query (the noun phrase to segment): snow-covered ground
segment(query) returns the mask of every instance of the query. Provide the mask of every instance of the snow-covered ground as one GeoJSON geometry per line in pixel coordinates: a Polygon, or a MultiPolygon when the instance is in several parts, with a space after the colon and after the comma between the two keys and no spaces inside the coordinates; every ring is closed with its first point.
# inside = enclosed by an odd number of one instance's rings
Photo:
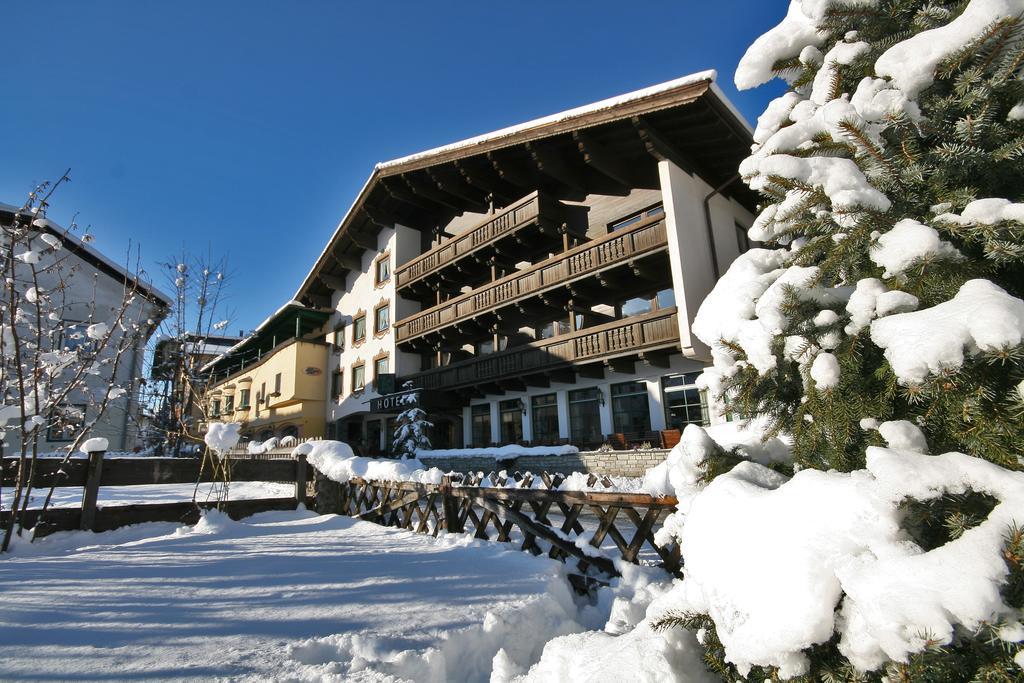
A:
{"type": "MultiPolygon", "coordinates": [[[[199,501],[216,498],[217,490],[222,484],[203,483],[197,490],[194,484],[166,484],[108,487],[99,487],[98,504],[102,506],[140,504],[152,504],[191,501],[194,493],[199,501]]],[[[294,484],[263,482],[231,482],[229,489],[229,500],[290,497],[294,495],[294,484]]],[[[77,507],[81,506],[83,487],[62,487],[55,489],[51,507],[77,507]]],[[[30,504],[32,508],[41,508],[49,489],[33,490],[30,504]]],[[[6,506],[13,497],[13,489],[4,487],[0,493],[0,500],[6,506]]]]}
{"type": "Polygon", "coordinates": [[[0,581],[5,591],[0,606],[0,657],[4,680],[15,679],[284,679],[484,681],[495,671],[497,681],[522,673],[539,658],[544,644],[556,636],[603,626],[611,603],[605,596],[603,609],[576,603],[559,563],[460,535],[437,539],[343,517],[300,512],[266,512],[236,523],[214,512],[193,528],[161,523],[140,525],[102,534],[75,532],[56,534],[30,545],[20,543],[0,565],[0,581]]]}

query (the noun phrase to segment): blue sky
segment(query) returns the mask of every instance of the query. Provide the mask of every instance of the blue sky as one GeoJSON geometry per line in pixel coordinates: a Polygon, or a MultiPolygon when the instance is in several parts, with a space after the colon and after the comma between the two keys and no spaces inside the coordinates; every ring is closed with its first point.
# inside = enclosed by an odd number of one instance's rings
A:
{"type": "Polygon", "coordinates": [[[0,202],[19,204],[37,181],[56,178],[71,166],[73,182],[57,193],[50,217],[67,224],[75,212],[97,235],[96,246],[114,258],[122,257],[130,240],[142,246],[143,263],[158,286],[165,284],[155,264],[182,250],[229,258],[234,329],[251,328],[291,296],[376,163],[709,68],[719,70],[719,85],[751,122],[780,90],[778,85],[738,94],[731,82],[735,65],[751,41],[782,18],[785,0],[607,2],[603,0],[564,2],[262,2],[8,1],[4,9],[4,57],[0,62],[0,82],[8,96],[0,110],[0,202]]]}

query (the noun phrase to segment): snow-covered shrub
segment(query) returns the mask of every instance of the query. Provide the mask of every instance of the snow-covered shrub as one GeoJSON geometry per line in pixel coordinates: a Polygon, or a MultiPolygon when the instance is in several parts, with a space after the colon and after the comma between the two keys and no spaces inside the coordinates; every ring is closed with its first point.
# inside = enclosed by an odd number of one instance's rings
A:
{"type": "Polygon", "coordinates": [[[1021,534],[1024,506],[1021,448],[1024,438],[1024,190],[1024,0],[792,0],[785,20],[754,43],[737,68],[736,85],[747,89],[781,76],[791,87],[759,117],[752,154],[739,168],[746,182],[765,198],[749,237],[766,244],[737,258],[698,312],[693,331],[712,348],[714,364],[701,381],[736,414],[756,417],[768,436],[785,435],[792,448],[792,467],[750,462],[701,433],[689,433],[651,484],[671,487],[682,501],[669,530],[681,543],[686,575],[663,622],[699,629],[709,664],[725,678],[839,680],[1020,680],[1024,582],[1021,534]]]}
{"type": "Polygon", "coordinates": [[[434,425],[426,419],[426,413],[422,409],[414,407],[405,410],[398,416],[393,437],[393,451],[400,457],[415,458],[418,451],[431,449],[431,443],[427,431],[434,425]]]}

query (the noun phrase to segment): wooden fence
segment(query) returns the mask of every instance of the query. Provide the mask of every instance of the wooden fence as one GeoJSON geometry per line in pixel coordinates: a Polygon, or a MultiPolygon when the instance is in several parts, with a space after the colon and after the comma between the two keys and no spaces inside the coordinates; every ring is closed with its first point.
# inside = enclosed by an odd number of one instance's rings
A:
{"type": "MultiPolygon", "coordinates": [[[[591,568],[611,577],[619,574],[610,555],[617,555],[627,562],[636,563],[642,558],[665,568],[668,572],[679,573],[681,565],[678,544],[660,545],[654,539],[655,530],[678,503],[674,497],[654,497],[646,494],[605,491],[558,490],[565,477],[541,473],[539,488],[530,474],[515,474],[510,481],[491,472],[486,482],[474,475],[450,475],[439,485],[408,482],[372,481],[356,478],[343,485],[333,485],[317,475],[318,507],[323,513],[326,508],[365,520],[436,536],[440,530],[473,533],[476,538],[518,544],[522,550],[566,561],[573,559],[583,574],[593,574],[591,568]],[[336,501],[323,501],[324,496],[337,497],[336,501]]],[[[600,480],[591,474],[590,486],[600,480]]]]}
{"type": "MultiPolygon", "coordinates": [[[[37,459],[33,479],[33,490],[43,497],[50,487],[81,487],[83,491],[82,507],[78,508],[49,508],[43,515],[40,509],[27,509],[24,522],[27,527],[40,526],[35,535],[44,536],[57,531],[76,529],[106,531],[130,524],[157,521],[167,521],[191,524],[199,520],[200,509],[218,507],[235,520],[261,511],[294,509],[299,502],[305,502],[307,482],[312,481],[312,470],[303,455],[293,460],[261,460],[245,458],[226,459],[232,482],[260,481],[294,483],[295,494],[291,497],[224,501],[183,502],[127,505],[103,505],[98,503],[99,488],[155,484],[192,484],[217,481],[208,462],[204,468],[202,459],[164,458],[104,458],[103,452],[93,452],[86,458],[74,458],[66,462],[59,459],[37,459]]],[[[2,486],[7,487],[16,485],[19,458],[2,458],[2,486]]],[[[12,512],[5,510],[0,513],[0,522],[6,525],[12,512]]]]}

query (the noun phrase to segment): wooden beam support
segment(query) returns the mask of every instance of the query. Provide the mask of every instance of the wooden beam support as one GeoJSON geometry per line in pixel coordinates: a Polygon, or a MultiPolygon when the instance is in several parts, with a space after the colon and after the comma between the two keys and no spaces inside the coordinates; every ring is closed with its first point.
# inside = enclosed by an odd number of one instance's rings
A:
{"type": "Polygon", "coordinates": [[[426,200],[417,196],[409,190],[405,182],[400,178],[388,178],[386,179],[381,179],[380,184],[385,190],[394,200],[411,206],[415,209],[424,210],[432,214],[438,213],[438,208],[437,204],[426,200]]]}
{"type": "Polygon", "coordinates": [[[505,390],[496,383],[490,382],[492,383],[484,383],[479,385],[481,391],[486,395],[505,395],[505,390]]]}
{"type": "Polygon", "coordinates": [[[376,235],[372,236],[360,233],[350,232],[346,234],[346,235],[353,244],[359,248],[374,251],[378,250],[376,235]]]}
{"type": "Polygon", "coordinates": [[[537,180],[533,177],[529,171],[506,159],[499,160],[494,152],[488,152],[487,157],[494,169],[502,180],[512,185],[522,188],[523,190],[530,191],[534,189],[538,186],[537,180]]]}
{"type": "Polygon", "coordinates": [[[528,387],[538,387],[545,388],[550,387],[550,378],[544,374],[532,374],[530,375],[523,375],[522,379],[528,387]]]}
{"type": "Polygon", "coordinates": [[[575,372],[581,377],[589,379],[604,379],[604,365],[598,362],[598,363],[581,364],[574,366],[575,372]]]}
{"type": "MultiPolygon", "coordinates": [[[[466,209],[461,199],[439,189],[429,176],[422,178],[414,173],[408,173],[401,176],[409,188],[414,194],[448,208],[459,214],[463,213],[466,209]]],[[[470,203],[470,209],[477,212],[486,212],[486,205],[470,203]]]]}
{"type": "Polygon", "coordinates": [[[526,142],[526,147],[529,151],[537,167],[538,171],[547,175],[570,188],[583,193],[587,192],[587,183],[582,173],[577,169],[570,167],[557,151],[535,141],[526,142]]]}
{"type": "Polygon", "coordinates": [[[626,357],[610,359],[604,361],[604,365],[609,368],[614,372],[621,374],[631,374],[635,373],[635,366],[636,356],[626,356],[626,357]]]}
{"type": "Polygon", "coordinates": [[[670,367],[669,352],[657,350],[655,351],[650,351],[642,352],[639,356],[641,360],[652,366],[665,369],[670,367]]]}
{"type": "Polygon", "coordinates": [[[582,131],[574,131],[573,137],[587,165],[626,188],[636,188],[642,185],[636,177],[634,171],[609,152],[590,135],[582,131]]]}
{"type": "Polygon", "coordinates": [[[499,387],[506,391],[522,392],[526,391],[527,385],[524,380],[516,378],[510,378],[499,380],[496,383],[499,387]]]}
{"type": "Polygon", "coordinates": [[[550,381],[560,383],[575,384],[576,380],[576,372],[572,369],[565,368],[567,369],[559,369],[553,370],[547,373],[550,381]]]}
{"type": "Polygon", "coordinates": [[[482,206],[486,210],[490,208],[488,203],[487,192],[483,192],[468,183],[464,177],[453,168],[440,166],[436,167],[428,167],[425,171],[436,184],[439,190],[462,200],[473,206],[482,206]]]}
{"type": "MultiPolygon", "coordinates": [[[[649,154],[659,161],[670,161],[681,169],[688,173],[695,173],[696,165],[690,155],[684,153],[671,143],[647,120],[642,117],[636,116],[630,120],[649,154]]],[[[687,131],[689,136],[690,131],[688,127],[687,131]]]]}
{"type": "Polygon", "coordinates": [[[508,206],[522,196],[522,189],[505,181],[490,163],[472,168],[463,160],[456,160],[453,164],[468,184],[492,195],[497,206],[508,206]]]}
{"type": "Polygon", "coordinates": [[[346,291],[346,281],[345,277],[337,275],[319,274],[317,277],[324,285],[335,291],[346,291]]]}

